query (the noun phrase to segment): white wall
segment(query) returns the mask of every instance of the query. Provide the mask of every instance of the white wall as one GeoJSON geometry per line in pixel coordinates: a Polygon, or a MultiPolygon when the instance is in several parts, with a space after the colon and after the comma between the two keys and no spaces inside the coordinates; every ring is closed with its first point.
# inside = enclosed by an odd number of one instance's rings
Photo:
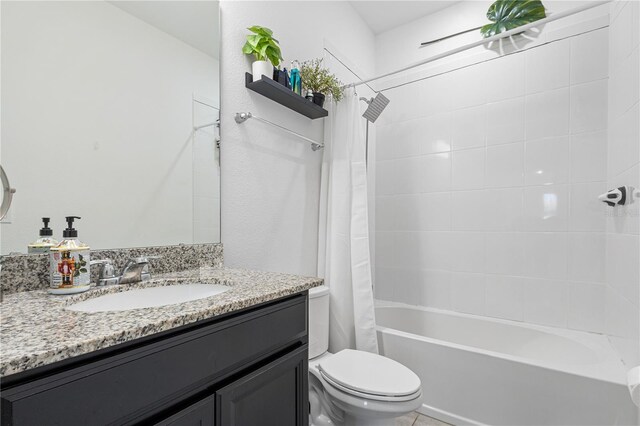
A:
{"type": "Polygon", "coordinates": [[[3,252],[22,251],[37,235],[41,216],[51,216],[56,236],[60,237],[66,214],[83,216],[77,225],[81,238],[95,248],[142,246],[191,242],[193,236],[191,127],[192,123],[192,94],[196,92],[214,99],[218,99],[218,61],[105,2],[2,2],[2,162],[18,192],[12,212],[13,224],[3,224],[3,252]]]}
{"type": "MultiPolygon", "coordinates": [[[[608,30],[604,28],[454,71],[384,92],[392,100],[378,127],[376,175],[376,294],[378,298],[509,319],[596,332],[605,332],[605,210],[596,197],[606,189],[607,87],[608,30]]],[[[407,43],[408,31],[405,27],[379,35],[379,62],[399,64],[395,58],[403,43],[407,43]]],[[[468,5],[467,13],[476,13],[478,6],[472,2],[438,13],[443,22],[457,22],[445,13],[461,13],[460,7],[468,5]]],[[[464,61],[456,57],[435,66],[441,70],[475,62],[469,54],[464,61]]],[[[564,37],[570,29],[544,30],[546,41],[564,37]]],[[[494,52],[481,52],[479,59],[496,56],[494,52]]],[[[602,20],[597,18],[592,28],[598,28],[602,20]]],[[[417,23],[407,25],[418,32],[417,23]]],[[[433,28],[422,21],[423,28],[433,28]]]]}
{"type": "Polygon", "coordinates": [[[244,85],[244,73],[250,71],[251,58],[244,56],[241,51],[249,25],[261,25],[271,28],[281,45],[287,69],[293,59],[305,60],[323,56],[324,40],[340,48],[341,52],[366,72],[373,74],[374,36],[347,2],[229,2],[221,2],[222,37],[223,41],[221,58],[222,72],[221,90],[222,94],[222,240],[225,245],[225,264],[230,266],[316,275],[321,152],[313,152],[307,143],[255,120],[238,125],[233,119],[234,113],[248,111],[314,139],[323,140],[323,120],[312,121],[246,89],[244,85]]]}
{"type": "MultiPolygon", "coordinates": [[[[608,170],[607,188],[613,188],[624,185],[631,185],[640,189],[640,61],[639,57],[640,41],[640,3],[636,1],[616,1],[612,12],[610,32],[609,129],[608,170]]],[[[633,205],[608,210],[606,243],[607,247],[607,289],[606,330],[628,366],[640,365],[640,208],[637,202],[633,205]]]]}

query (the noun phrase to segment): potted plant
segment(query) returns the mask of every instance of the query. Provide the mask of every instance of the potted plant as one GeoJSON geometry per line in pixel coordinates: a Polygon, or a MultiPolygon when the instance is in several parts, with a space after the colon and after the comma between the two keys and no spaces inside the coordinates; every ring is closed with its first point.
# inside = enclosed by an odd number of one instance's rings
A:
{"type": "Polygon", "coordinates": [[[253,33],[246,36],[247,40],[242,49],[243,54],[253,54],[256,60],[252,64],[252,72],[254,81],[260,79],[262,75],[273,78],[273,66],[277,67],[282,59],[281,52],[278,40],[273,38],[273,32],[268,28],[255,25],[247,29],[253,33]]]}
{"type": "Polygon", "coordinates": [[[300,70],[302,82],[305,88],[313,92],[313,102],[321,107],[323,106],[326,95],[330,95],[335,101],[340,101],[343,95],[342,84],[334,74],[330,73],[327,68],[322,67],[322,59],[314,59],[303,63],[300,70]]]}

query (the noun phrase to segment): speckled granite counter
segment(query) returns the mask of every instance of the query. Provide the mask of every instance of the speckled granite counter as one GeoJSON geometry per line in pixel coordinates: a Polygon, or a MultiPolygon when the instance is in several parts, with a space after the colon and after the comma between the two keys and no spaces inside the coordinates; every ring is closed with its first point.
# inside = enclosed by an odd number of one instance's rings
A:
{"type": "Polygon", "coordinates": [[[23,292],[6,295],[0,306],[0,377],[16,373],[108,347],[222,314],[238,310],[300,292],[322,284],[323,279],[284,274],[233,269],[200,268],[196,270],[158,276],[146,283],[100,287],[78,295],[62,296],[52,296],[43,290],[23,292]],[[231,289],[223,293],[203,299],[173,305],[116,312],[88,313],[70,311],[64,308],[74,303],[104,294],[131,289],[164,285],[178,285],[187,283],[205,283],[230,285],[231,289]]]}

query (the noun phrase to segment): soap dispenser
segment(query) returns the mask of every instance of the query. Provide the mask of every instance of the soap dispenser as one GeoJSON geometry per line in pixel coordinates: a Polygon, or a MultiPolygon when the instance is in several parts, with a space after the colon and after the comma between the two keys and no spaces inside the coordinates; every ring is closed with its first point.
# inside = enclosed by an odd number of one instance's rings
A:
{"type": "Polygon", "coordinates": [[[47,217],[43,217],[42,219],[44,227],[40,229],[39,234],[39,238],[32,243],[28,245],[28,253],[30,254],[49,253],[50,249],[58,245],[58,241],[53,238],[53,231],[48,225],[51,219],[47,217]]]}
{"type": "Polygon", "coordinates": [[[77,216],[66,216],[67,227],[63,232],[63,239],[57,246],[50,248],[50,284],[49,293],[56,294],[71,294],[86,291],[90,288],[90,250],[89,246],[81,242],[78,238],[78,232],[73,226],[75,219],[82,219],[77,216]]]}

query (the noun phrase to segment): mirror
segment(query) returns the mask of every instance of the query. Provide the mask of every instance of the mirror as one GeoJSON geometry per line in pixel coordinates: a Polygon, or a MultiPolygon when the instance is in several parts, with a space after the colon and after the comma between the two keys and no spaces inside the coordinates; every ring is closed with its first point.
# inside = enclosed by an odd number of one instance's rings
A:
{"type": "Polygon", "coordinates": [[[81,216],[75,225],[81,240],[94,249],[220,242],[220,179],[218,143],[219,93],[219,7],[215,1],[34,1],[1,1],[1,122],[0,161],[15,191],[9,212],[0,225],[0,254],[27,253],[27,245],[38,239],[43,217],[50,217],[55,239],[61,239],[66,216],[81,216]]]}

